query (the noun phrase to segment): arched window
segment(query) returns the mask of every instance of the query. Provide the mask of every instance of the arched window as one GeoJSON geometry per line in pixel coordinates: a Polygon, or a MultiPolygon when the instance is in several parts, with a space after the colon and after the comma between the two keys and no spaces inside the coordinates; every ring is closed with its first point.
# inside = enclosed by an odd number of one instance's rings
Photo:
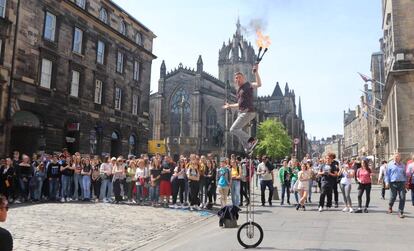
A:
{"type": "Polygon", "coordinates": [[[119,136],[117,132],[113,131],[111,137],[112,140],[118,140],[119,138],[119,136]]]}
{"type": "Polygon", "coordinates": [[[209,107],[206,114],[206,137],[208,140],[208,144],[210,145],[214,145],[216,140],[214,137],[218,135],[216,135],[217,119],[217,115],[215,110],[213,107],[209,107]]]}
{"type": "Polygon", "coordinates": [[[171,115],[170,120],[171,136],[180,136],[181,120],[181,114],[183,114],[183,122],[182,129],[183,131],[182,136],[188,136],[190,132],[190,116],[191,118],[190,109],[189,96],[188,92],[181,87],[176,91],[171,100],[171,115]]]}
{"type": "Polygon", "coordinates": [[[108,23],[108,16],[107,12],[105,8],[101,8],[99,14],[99,18],[102,22],[107,23],[108,23]]]}
{"type": "Polygon", "coordinates": [[[143,44],[142,35],[140,32],[137,32],[135,36],[135,43],[139,45],[142,45],[143,44]]]}
{"type": "Polygon", "coordinates": [[[119,31],[121,34],[126,35],[126,25],[124,21],[122,19],[120,22],[119,31]]]}
{"type": "Polygon", "coordinates": [[[120,137],[120,135],[117,131],[113,131],[111,135],[111,153],[110,151],[111,156],[116,157],[118,157],[122,152],[122,147],[120,137]]]}
{"type": "Polygon", "coordinates": [[[129,144],[129,154],[136,155],[136,139],[135,135],[130,135],[128,142],[129,144]]]}

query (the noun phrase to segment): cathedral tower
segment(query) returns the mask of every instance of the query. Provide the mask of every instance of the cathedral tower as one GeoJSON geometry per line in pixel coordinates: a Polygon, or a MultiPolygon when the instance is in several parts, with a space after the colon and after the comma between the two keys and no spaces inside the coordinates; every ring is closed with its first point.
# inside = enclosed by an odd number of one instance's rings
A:
{"type": "Polygon", "coordinates": [[[241,26],[238,18],[236,26],[237,27],[236,32],[233,36],[232,40],[228,40],[228,44],[223,43],[222,47],[219,51],[219,59],[218,63],[219,67],[219,79],[224,82],[233,83],[234,73],[239,71],[246,75],[246,80],[250,82],[256,81],[252,72],[252,68],[255,62],[256,55],[251,43],[244,39],[241,33],[241,26]]]}

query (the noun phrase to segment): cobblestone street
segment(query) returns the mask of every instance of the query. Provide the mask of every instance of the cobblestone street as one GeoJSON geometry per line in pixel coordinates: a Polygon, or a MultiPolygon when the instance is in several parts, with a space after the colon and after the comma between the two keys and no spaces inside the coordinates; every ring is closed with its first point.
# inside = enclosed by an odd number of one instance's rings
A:
{"type": "Polygon", "coordinates": [[[43,204],[33,204],[10,208],[7,222],[3,226],[12,233],[14,240],[14,250],[115,250],[136,250],[150,242],[161,239],[173,230],[177,231],[191,224],[197,223],[206,219],[213,214],[205,212],[192,212],[185,210],[178,210],[130,205],[119,205],[99,203],[68,203],[64,204],[56,203],[47,203],[43,204]]]}

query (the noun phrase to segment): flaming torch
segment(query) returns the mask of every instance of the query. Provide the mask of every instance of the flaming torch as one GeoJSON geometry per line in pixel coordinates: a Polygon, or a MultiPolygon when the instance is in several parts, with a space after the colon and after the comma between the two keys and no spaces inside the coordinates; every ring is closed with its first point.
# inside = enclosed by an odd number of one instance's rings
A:
{"type": "Polygon", "coordinates": [[[256,60],[256,64],[259,64],[271,43],[270,37],[267,35],[263,35],[261,31],[259,30],[256,31],[257,38],[256,43],[259,48],[259,49],[256,60]],[[263,53],[261,55],[261,53],[263,49],[263,53]]]}

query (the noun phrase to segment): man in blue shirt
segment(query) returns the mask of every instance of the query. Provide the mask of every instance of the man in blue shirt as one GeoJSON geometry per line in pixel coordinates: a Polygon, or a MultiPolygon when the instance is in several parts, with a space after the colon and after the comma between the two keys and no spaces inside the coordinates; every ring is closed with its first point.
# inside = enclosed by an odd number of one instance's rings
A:
{"type": "Polygon", "coordinates": [[[400,199],[399,204],[399,217],[404,218],[405,195],[406,193],[405,184],[407,179],[406,178],[405,165],[401,161],[401,156],[398,152],[394,154],[394,160],[389,162],[386,172],[385,177],[385,181],[386,187],[389,187],[391,192],[388,213],[391,214],[393,205],[396,199],[397,191],[400,199]]]}

